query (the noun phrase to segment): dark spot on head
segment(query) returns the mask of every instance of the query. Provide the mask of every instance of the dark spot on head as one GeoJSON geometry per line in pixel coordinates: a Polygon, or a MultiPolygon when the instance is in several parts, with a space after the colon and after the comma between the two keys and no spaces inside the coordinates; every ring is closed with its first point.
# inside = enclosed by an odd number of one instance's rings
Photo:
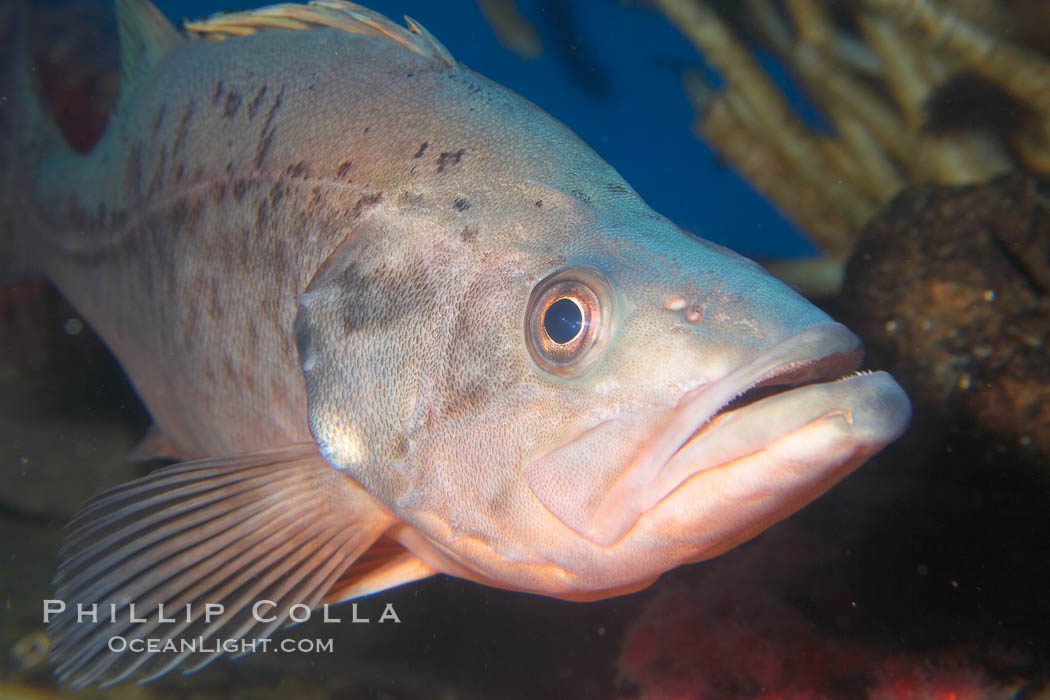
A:
{"type": "Polygon", "coordinates": [[[459,163],[465,152],[464,148],[454,152],[442,152],[439,157],[437,163],[437,168],[436,172],[440,173],[444,172],[445,168],[459,163]]]}
{"type": "Polygon", "coordinates": [[[542,208],[543,204],[543,200],[536,200],[533,205],[537,208],[542,208]]]}
{"type": "Polygon", "coordinates": [[[350,334],[361,330],[374,331],[397,323],[408,314],[428,313],[428,307],[434,306],[437,295],[430,277],[430,269],[424,260],[415,259],[405,264],[391,265],[384,261],[373,265],[373,261],[351,262],[342,273],[339,285],[340,298],[339,313],[345,333],[350,334]]]}
{"type": "Polygon", "coordinates": [[[461,212],[466,210],[470,208],[470,204],[468,200],[464,198],[456,198],[453,203],[453,209],[461,212]]]}
{"type": "Polygon", "coordinates": [[[245,178],[237,178],[233,181],[232,188],[232,192],[235,199],[239,202],[242,200],[246,193],[248,188],[248,184],[245,178]]]}
{"type": "Polygon", "coordinates": [[[248,111],[249,121],[253,120],[261,105],[262,100],[265,95],[267,90],[267,86],[263,85],[251,100],[248,106],[248,111]]]}
{"type": "Polygon", "coordinates": [[[337,177],[341,179],[346,177],[349,173],[352,166],[352,162],[348,160],[340,164],[337,170],[337,177]]]}
{"type": "Polygon", "coordinates": [[[499,313],[485,304],[468,303],[472,300],[484,298],[483,287],[475,286],[464,294],[465,303],[459,305],[456,311],[444,370],[439,381],[439,387],[444,399],[443,413],[447,415],[464,415],[480,412],[503,387],[501,383],[509,376],[506,369],[508,360],[498,349],[483,341],[478,341],[479,328],[486,328],[497,322],[494,317],[499,313]]]}
{"type": "Polygon", "coordinates": [[[427,149],[429,144],[428,142],[423,142],[419,147],[417,151],[413,156],[413,158],[417,159],[422,157],[427,149]]]}
{"type": "Polygon", "coordinates": [[[478,235],[478,229],[473,226],[465,226],[460,233],[460,239],[465,243],[470,243],[477,239],[478,235]]]}
{"type": "Polygon", "coordinates": [[[213,103],[218,104],[223,92],[223,82],[224,81],[220,80],[216,83],[213,95],[213,103]]]}
{"type": "Polygon", "coordinates": [[[611,182],[607,184],[607,189],[611,192],[619,194],[625,194],[630,191],[628,187],[622,183],[618,182],[611,182]]]}
{"type": "Polygon", "coordinates": [[[368,134],[370,130],[370,127],[365,127],[363,131],[364,134],[368,134]]]}
{"type": "Polygon", "coordinates": [[[570,189],[570,195],[581,201],[583,203],[588,206],[591,204],[591,200],[589,196],[579,189],[570,189]]]}
{"type": "Polygon", "coordinates": [[[407,78],[412,78],[414,77],[414,73],[412,72],[411,72],[406,75],[407,78]]]}
{"type": "Polygon", "coordinates": [[[236,114],[240,107],[243,99],[235,89],[231,89],[226,96],[223,113],[223,118],[233,118],[236,114]]]}
{"type": "Polygon", "coordinates": [[[309,168],[304,161],[299,161],[299,162],[287,168],[286,173],[291,179],[306,179],[309,175],[309,168]]]}

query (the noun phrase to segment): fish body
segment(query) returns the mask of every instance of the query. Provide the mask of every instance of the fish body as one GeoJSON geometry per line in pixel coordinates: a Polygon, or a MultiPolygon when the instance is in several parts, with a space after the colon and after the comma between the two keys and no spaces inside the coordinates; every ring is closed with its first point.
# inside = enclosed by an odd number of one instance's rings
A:
{"type": "Polygon", "coordinates": [[[292,604],[344,600],[440,572],[510,589],[582,601],[637,590],[670,568],[724,552],[812,500],[904,430],[911,410],[903,392],[886,373],[855,373],[862,349],[854,335],[752,262],[685,232],[649,208],[615,171],[565,127],[530,103],[466,68],[415,22],[406,30],[360,7],[334,0],[223,16],[189,27],[210,42],[177,33],[153,7],[140,0],[117,0],[126,83],[105,135],[88,156],[75,155],[39,127],[32,104],[15,113],[16,165],[27,173],[13,188],[17,239],[113,349],[151,413],[170,455],[185,461],[101,495],[75,517],[60,559],[57,599],[116,606],[124,617],[111,623],[78,624],[69,612],[52,622],[58,675],[81,686],[198,667],[215,655],[106,653],[110,634],[266,636],[287,619],[292,604]],[[227,611],[216,622],[199,615],[171,629],[135,621],[131,613],[220,601],[227,611]],[[259,621],[246,612],[258,598],[276,601],[274,620],[259,621]]]}

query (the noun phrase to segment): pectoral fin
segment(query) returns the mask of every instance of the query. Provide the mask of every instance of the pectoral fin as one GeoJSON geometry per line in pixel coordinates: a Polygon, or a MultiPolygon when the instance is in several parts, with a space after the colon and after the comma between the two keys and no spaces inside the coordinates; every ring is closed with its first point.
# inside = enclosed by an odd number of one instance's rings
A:
{"type": "Polygon", "coordinates": [[[384,535],[342,575],[332,586],[322,603],[337,603],[364,596],[428,577],[437,572],[396,541],[384,535]]]}
{"type": "Polygon", "coordinates": [[[310,443],[261,453],[183,463],[162,469],[97,496],[70,523],[55,584],[67,610],[51,622],[52,658],[60,679],[76,687],[113,683],[130,678],[152,679],[176,667],[192,672],[221,653],[179,649],[183,640],[263,639],[287,622],[292,605],[316,606],[326,595],[354,586],[359,590],[380,590],[368,583],[370,575],[392,581],[386,562],[402,553],[382,548],[375,555],[363,558],[359,575],[351,567],[397,519],[347,476],[332,468],[310,443]],[[159,639],[161,651],[154,653],[113,652],[108,641],[118,635],[126,640],[159,639]],[[207,617],[207,604],[222,604],[224,612],[207,617]],[[78,603],[98,616],[77,619],[78,603]],[[162,650],[167,640],[176,642],[171,650],[162,650]],[[160,621],[160,604],[164,615],[175,622],[160,621]]]}

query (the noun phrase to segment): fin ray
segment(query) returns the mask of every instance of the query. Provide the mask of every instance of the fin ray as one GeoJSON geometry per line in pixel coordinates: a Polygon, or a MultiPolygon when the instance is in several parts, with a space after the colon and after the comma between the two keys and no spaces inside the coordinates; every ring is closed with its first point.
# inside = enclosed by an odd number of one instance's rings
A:
{"type": "Polygon", "coordinates": [[[68,609],[51,621],[52,661],[60,679],[77,687],[93,684],[107,685],[133,677],[155,677],[175,668],[196,669],[222,654],[222,650],[181,646],[184,641],[264,639],[289,620],[293,604],[314,607],[396,519],[351,479],[332,468],[310,443],[268,452],[173,465],[100,495],[75,518],[56,578],[57,598],[65,601],[68,609]],[[106,641],[116,633],[129,639],[160,639],[161,651],[137,654],[110,652],[106,641]],[[251,608],[259,595],[274,602],[273,619],[255,619],[251,608]],[[76,622],[76,604],[96,605],[99,622],[76,622]],[[224,612],[206,620],[204,603],[221,603],[224,612]],[[178,622],[160,621],[158,613],[163,603],[165,616],[178,622]]]}
{"type": "Polygon", "coordinates": [[[322,27],[332,27],[351,33],[387,38],[433,61],[448,66],[455,65],[456,61],[448,50],[429,32],[418,23],[406,17],[407,28],[398,25],[379,13],[351,2],[340,0],[315,0],[307,4],[279,4],[241,12],[219,13],[199,21],[185,23],[186,30],[203,38],[218,40],[236,36],[244,36],[271,29],[300,30],[322,27]]]}

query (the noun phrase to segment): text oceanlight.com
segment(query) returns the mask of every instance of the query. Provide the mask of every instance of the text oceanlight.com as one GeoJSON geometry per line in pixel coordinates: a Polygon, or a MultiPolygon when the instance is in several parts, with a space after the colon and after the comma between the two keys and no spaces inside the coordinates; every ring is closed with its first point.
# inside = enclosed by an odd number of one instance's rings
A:
{"type": "Polygon", "coordinates": [[[121,636],[114,636],[109,638],[107,645],[110,651],[117,653],[127,652],[136,653],[222,653],[230,655],[237,655],[249,653],[332,653],[334,649],[334,639],[287,639],[275,640],[266,638],[260,639],[208,639],[201,637],[189,639],[129,638],[121,636]]]}

